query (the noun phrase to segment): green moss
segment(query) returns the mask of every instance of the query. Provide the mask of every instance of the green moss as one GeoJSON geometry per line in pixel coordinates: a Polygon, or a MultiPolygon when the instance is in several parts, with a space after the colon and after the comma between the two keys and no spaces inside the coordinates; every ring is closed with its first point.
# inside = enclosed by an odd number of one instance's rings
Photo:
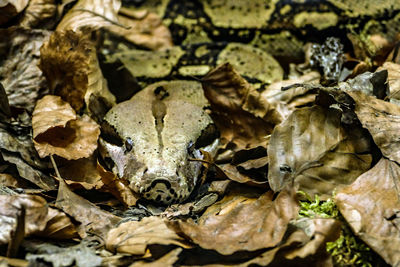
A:
{"type": "Polygon", "coordinates": [[[385,266],[385,264],[379,256],[360,239],[353,234],[350,227],[340,213],[336,205],[332,199],[329,199],[325,201],[321,201],[317,194],[313,200],[307,193],[302,191],[298,192],[303,198],[300,202],[300,208],[299,217],[304,217],[313,218],[317,217],[322,218],[333,218],[342,221],[342,228],[340,237],[335,242],[327,242],[326,246],[327,252],[331,254],[334,262],[334,266],[360,266],[364,267],[381,266],[385,266]]]}

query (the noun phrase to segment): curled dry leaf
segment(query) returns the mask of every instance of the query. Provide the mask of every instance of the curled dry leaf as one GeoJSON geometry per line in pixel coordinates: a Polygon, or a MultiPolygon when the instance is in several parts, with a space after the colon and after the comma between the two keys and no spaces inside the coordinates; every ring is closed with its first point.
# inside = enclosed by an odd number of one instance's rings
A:
{"type": "Polygon", "coordinates": [[[171,34],[168,28],[162,22],[158,15],[154,13],[143,11],[132,11],[125,8],[121,8],[118,18],[120,23],[129,28],[124,28],[120,26],[114,25],[107,27],[110,31],[119,36],[123,37],[127,40],[138,46],[153,50],[158,50],[172,47],[173,44],[171,34]]]}
{"type": "Polygon", "coordinates": [[[60,181],[60,183],[56,203],[56,207],[62,210],[81,224],[78,230],[81,237],[86,237],[86,233],[94,233],[99,236],[103,238],[107,235],[108,231],[116,225],[120,220],[120,218],[100,209],[100,208],[95,205],[87,200],[72,192],[65,183],[64,181],[60,181]]]}
{"type": "Polygon", "coordinates": [[[83,188],[87,190],[94,189],[99,189],[104,185],[100,175],[96,167],[97,161],[95,154],[88,158],[84,158],[76,160],[72,160],[65,162],[60,163],[62,164],[57,163],[59,170],[61,176],[67,184],[73,188],[83,188]]]}
{"type": "Polygon", "coordinates": [[[354,110],[363,127],[369,131],[375,143],[380,149],[383,155],[388,158],[399,163],[400,163],[400,108],[398,105],[378,99],[372,96],[368,96],[360,92],[346,92],[352,97],[355,102],[355,108],[354,110]]]}
{"type": "Polygon", "coordinates": [[[85,114],[82,118],[77,119],[74,110],[58,96],[48,95],[38,101],[32,116],[33,135],[35,147],[41,157],[44,157],[53,154],[60,156],[67,159],[76,159],[89,157],[97,147],[97,139],[100,133],[99,126],[85,114]]]}
{"type": "Polygon", "coordinates": [[[372,169],[362,175],[352,184],[339,191],[335,197],[335,201],[341,213],[349,224],[353,231],[358,236],[385,260],[389,264],[397,267],[400,263],[400,237],[399,224],[400,220],[399,215],[400,206],[399,197],[399,188],[400,167],[397,163],[387,159],[382,158],[372,169]]]}
{"type": "Polygon", "coordinates": [[[281,121],[285,120],[296,108],[312,104],[315,100],[316,90],[312,88],[301,86],[301,84],[313,84],[318,82],[320,78],[319,72],[315,72],[313,71],[297,78],[275,82],[270,85],[261,93],[260,98],[264,99],[270,103],[276,110],[280,116],[281,121]]]}
{"type": "Polygon", "coordinates": [[[296,265],[299,261],[301,259],[310,266],[332,266],[331,260],[325,249],[326,243],[337,239],[340,234],[340,222],[333,219],[302,219],[294,221],[292,227],[295,226],[294,231],[288,231],[286,236],[278,246],[238,266],[252,266],[255,264],[266,266],[270,264],[273,266],[289,266],[296,265]]]}
{"type": "Polygon", "coordinates": [[[93,98],[97,99],[101,99],[104,104],[104,108],[111,107],[115,102],[115,97],[109,92],[106,81],[101,72],[98,61],[95,48],[88,35],[71,31],[61,32],[55,31],[48,42],[44,43],[40,51],[40,67],[49,84],[50,89],[53,94],[61,96],[65,101],[69,102],[76,111],[80,111],[85,103],[90,113],[95,113],[90,109],[93,98]]]}
{"type": "Polygon", "coordinates": [[[274,110],[270,110],[267,101],[258,106],[254,114],[245,107],[254,107],[255,104],[248,103],[250,100],[255,102],[258,97],[256,91],[251,86],[228,62],[213,70],[204,77],[202,81],[205,96],[210,102],[213,112],[212,117],[221,132],[221,139],[224,144],[232,143],[235,144],[237,149],[242,149],[246,148],[266,145],[266,136],[270,134],[273,128],[275,122],[280,121],[274,117],[275,115],[274,110]],[[263,118],[257,115],[263,113],[263,118]]]}
{"type": "Polygon", "coordinates": [[[98,29],[105,26],[118,24],[118,11],[121,5],[121,1],[117,0],[79,0],[68,12],[57,26],[57,31],[68,30],[79,31],[77,30],[85,28],[98,29]]]}
{"type": "Polygon", "coordinates": [[[314,106],[296,110],[281,124],[276,126],[272,134],[268,149],[269,163],[268,181],[273,191],[279,191],[288,183],[294,182],[299,185],[300,189],[311,195],[318,194],[323,198],[329,198],[335,188],[350,184],[361,174],[369,169],[372,161],[370,149],[370,140],[359,127],[344,127],[341,123],[341,112],[335,109],[314,106]]]}
{"type": "Polygon", "coordinates": [[[55,0],[30,0],[29,3],[19,24],[20,26],[28,28],[34,28],[52,20],[56,14],[56,5],[55,0]]]}
{"type": "Polygon", "coordinates": [[[5,0],[0,2],[0,25],[4,24],[17,15],[25,9],[29,2],[29,0],[5,0]]]}
{"type": "Polygon", "coordinates": [[[128,267],[152,267],[171,266],[175,266],[175,264],[179,258],[179,254],[182,252],[182,248],[177,248],[169,252],[160,258],[154,261],[150,262],[141,261],[135,262],[128,267]]]}
{"type": "Polygon", "coordinates": [[[11,196],[7,195],[0,195],[0,210],[2,211],[0,215],[0,223],[2,226],[0,232],[0,244],[7,244],[10,240],[11,233],[14,229],[18,215],[22,209],[25,209],[25,236],[36,235],[41,235],[49,238],[68,239],[77,237],[77,233],[74,226],[69,218],[63,213],[55,209],[49,208],[47,202],[42,197],[29,195],[15,195],[11,196]]]}
{"type": "Polygon", "coordinates": [[[38,65],[40,54],[40,48],[44,42],[48,39],[50,32],[44,30],[30,29],[12,27],[7,29],[0,29],[0,46],[4,48],[0,52],[0,58],[4,59],[0,67],[0,81],[4,87],[7,93],[8,99],[10,105],[24,108],[31,112],[37,99],[45,95],[48,91],[46,81],[38,65]]]}
{"type": "Polygon", "coordinates": [[[384,69],[386,69],[388,72],[389,96],[388,97],[392,102],[393,98],[395,100],[400,100],[400,64],[398,64],[390,62],[386,62],[381,66],[383,67],[378,68],[378,71],[384,69]]]}
{"type": "Polygon", "coordinates": [[[289,221],[297,216],[298,210],[298,205],[292,190],[286,190],[279,193],[279,195],[273,200],[273,192],[270,191],[262,195],[257,199],[240,196],[227,196],[223,199],[207,209],[196,224],[193,220],[183,221],[173,221],[169,223],[176,231],[188,237],[195,243],[206,249],[212,249],[224,255],[229,255],[235,252],[245,250],[252,251],[260,249],[274,247],[281,241],[286,231],[289,221]]]}
{"type": "Polygon", "coordinates": [[[109,192],[121,201],[127,207],[136,205],[136,201],[138,200],[139,196],[135,195],[135,194],[129,187],[129,183],[126,179],[122,179],[118,178],[118,176],[113,173],[106,170],[97,162],[97,170],[100,175],[102,182],[104,185],[102,190],[109,192]]]}
{"type": "Polygon", "coordinates": [[[183,238],[179,236],[173,231],[167,227],[162,218],[154,216],[144,218],[140,221],[129,221],[121,224],[109,232],[106,241],[106,248],[111,251],[123,253],[127,253],[137,255],[141,255],[145,254],[147,246],[154,244],[163,245],[176,245],[185,248],[191,248],[183,238]]]}

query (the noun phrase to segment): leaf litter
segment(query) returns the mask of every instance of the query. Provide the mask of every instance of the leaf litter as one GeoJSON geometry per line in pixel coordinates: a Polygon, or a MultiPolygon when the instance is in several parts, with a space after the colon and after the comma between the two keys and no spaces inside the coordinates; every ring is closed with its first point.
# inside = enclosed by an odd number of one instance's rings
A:
{"type": "MultiPolygon", "coordinates": [[[[203,164],[207,170],[191,196],[185,203],[176,203],[167,207],[146,201],[130,190],[127,182],[105,168],[97,150],[102,117],[118,100],[111,92],[119,89],[108,87],[115,82],[107,80],[104,65],[109,60],[124,61],[125,74],[129,73],[132,88],[140,87],[135,78],[149,76],[151,81],[166,76],[179,63],[185,47],[177,45],[176,33],[170,31],[174,26],[156,9],[145,10],[122,7],[120,1],[86,0],[58,2],[47,0],[16,1],[5,1],[0,8],[0,14],[9,13],[0,19],[0,56],[0,81],[2,86],[0,126],[0,221],[1,263],[24,266],[44,262],[57,266],[98,266],[108,264],[119,266],[172,266],[189,265],[222,266],[343,265],[368,266],[399,265],[398,196],[400,165],[398,128],[400,112],[398,100],[400,66],[396,60],[395,37],[374,34],[365,39],[353,32],[347,36],[354,49],[349,52],[340,39],[332,38],[304,46],[308,56],[302,64],[291,64],[282,69],[275,60],[277,76],[270,80],[257,70],[258,82],[248,78],[253,72],[224,56],[219,57],[218,66],[199,78],[210,105],[208,111],[219,129],[221,143],[215,159],[206,154],[203,164]],[[145,65],[149,55],[166,55],[175,51],[178,55],[173,63],[163,61],[168,67],[165,73],[148,73],[148,69],[132,66],[132,59],[145,65]],[[101,49],[103,39],[111,43],[101,49]],[[394,62],[384,60],[388,54],[394,62]],[[134,58],[124,58],[127,53],[134,58]]],[[[229,46],[243,48],[242,43],[229,46]]]]}

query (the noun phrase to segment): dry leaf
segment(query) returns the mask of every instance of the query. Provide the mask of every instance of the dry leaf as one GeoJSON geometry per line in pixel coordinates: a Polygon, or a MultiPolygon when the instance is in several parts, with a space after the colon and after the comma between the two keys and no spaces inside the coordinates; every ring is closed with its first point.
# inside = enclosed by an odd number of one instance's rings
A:
{"type": "Polygon", "coordinates": [[[24,15],[19,23],[20,26],[28,28],[35,28],[43,24],[52,20],[56,14],[56,5],[55,0],[30,0],[28,5],[24,13],[24,15]]]}
{"type": "Polygon", "coordinates": [[[339,191],[335,197],[335,201],[341,213],[349,224],[356,235],[360,237],[370,247],[376,252],[389,264],[397,267],[400,263],[400,233],[399,228],[400,224],[399,213],[400,208],[399,193],[399,188],[400,166],[395,162],[382,158],[372,169],[362,175],[352,184],[339,191]]]}
{"type": "Polygon", "coordinates": [[[70,30],[77,31],[84,28],[98,29],[105,26],[113,25],[118,24],[118,19],[117,14],[119,9],[121,5],[121,1],[117,0],[79,0],[68,12],[57,26],[57,31],[70,30]]]}
{"type": "MultiPolygon", "coordinates": [[[[232,143],[236,145],[236,149],[242,149],[260,146],[266,146],[266,136],[271,133],[273,126],[272,120],[268,110],[264,111],[265,116],[263,118],[253,114],[244,108],[250,92],[254,90],[248,82],[240,76],[238,72],[233,69],[232,65],[227,63],[218,67],[206,75],[202,80],[205,95],[209,101],[213,112],[212,117],[221,132],[222,144],[232,143]]],[[[256,113],[261,113],[258,109],[256,113]]]]}
{"type": "Polygon", "coordinates": [[[135,262],[128,267],[170,267],[175,266],[175,264],[179,258],[179,254],[182,252],[182,248],[177,248],[169,252],[160,258],[154,261],[150,262],[141,261],[135,262]]]}
{"type": "Polygon", "coordinates": [[[92,157],[75,160],[60,163],[62,164],[57,163],[58,168],[61,176],[68,185],[72,188],[77,188],[75,187],[83,188],[87,190],[94,189],[99,189],[104,185],[102,181],[101,177],[97,169],[97,159],[95,155],[90,156],[92,157]]]}
{"type": "Polygon", "coordinates": [[[17,15],[25,9],[29,2],[29,0],[5,0],[1,2],[0,3],[0,25],[4,24],[17,15]]]}
{"type": "Polygon", "coordinates": [[[171,34],[168,28],[163,24],[161,19],[155,13],[139,11],[132,11],[125,8],[121,8],[118,18],[120,23],[129,28],[125,28],[115,25],[107,27],[111,32],[123,37],[130,42],[141,47],[153,50],[160,50],[172,47],[173,44],[171,34]]]}
{"type": "Polygon", "coordinates": [[[273,192],[270,191],[262,195],[257,199],[240,196],[227,196],[223,199],[207,209],[196,224],[193,220],[169,222],[176,231],[188,237],[195,243],[206,249],[212,249],[224,255],[229,255],[235,252],[243,250],[253,251],[259,249],[273,247],[281,241],[286,231],[289,221],[297,216],[298,210],[298,206],[293,193],[288,190],[281,192],[273,201],[273,192]]]}
{"type": "Polygon", "coordinates": [[[50,34],[48,31],[42,30],[11,27],[7,29],[0,29],[0,46],[3,47],[0,53],[0,58],[4,59],[0,67],[0,80],[6,91],[10,105],[25,108],[30,112],[33,110],[36,100],[44,95],[48,92],[46,81],[38,65],[40,53],[39,49],[48,38],[50,34]]]}
{"type": "Polygon", "coordinates": [[[392,160],[400,163],[400,108],[398,105],[383,101],[374,97],[366,95],[360,92],[346,92],[355,100],[355,108],[354,110],[363,127],[369,131],[375,143],[380,149],[384,156],[392,160]]]}
{"type": "Polygon", "coordinates": [[[87,200],[72,192],[65,183],[64,181],[60,181],[60,183],[56,203],[56,207],[62,210],[77,221],[81,223],[79,230],[80,237],[86,237],[87,233],[94,233],[99,236],[103,238],[107,235],[108,231],[116,225],[120,220],[120,218],[102,210],[87,200]]]}
{"type": "Polygon", "coordinates": [[[13,188],[22,187],[20,186],[21,182],[13,177],[12,175],[5,173],[1,173],[0,176],[0,185],[13,188]]]}
{"type": "Polygon", "coordinates": [[[172,244],[186,248],[190,248],[190,246],[178,235],[167,227],[162,218],[154,216],[144,218],[140,221],[129,221],[121,224],[109,232],[106,241],[106,248],[111,251],[115,252],[116,251],[120,253],[127,253],[137,255],[141,255],[145,254],[148,245],[156,244],[163,245],[168,245],[172,244]]]}
{"type": "Polygon", "coordinates": [[[89,157],[97,147],[97,139],[100,133],[99,126],[85,114],[82,118],[77,119],[74,111],[67,102],[62,101],[60,97],[49,95],[38,101],[32,116],[33,135],[35,147],[41,157],[43,157],[54,154],[67,159],[76,159],[89,157]]]}
{"type": "Polygon", "coordinates": [[[297,109],[281,124],[275,127],[271,137],[268,149],[269,163],[268,181],[273,191],[279,191],[288,183],[294,182],[299,185],[300,189],[311,195],[318,194],[325,198],[330,197],[335,188],[352,183],[358,176],[370,168],[372,157],[370,153],[370,139],[362,133],[362,129],[355,127],[350,129],[341,125],[341,112],[334,109],[325,109],[319,106],[297,109]]]}
{"type": "Polygon", "coordinates": [[[59,211],[48,207],[48,204],[42,197],[29,195],[16,195],[12,196],[4,195],[0,195],[0,208],[1,212],[0,217],[0,223],[2,226],[0,232],[0,243],[3,244],[10,242],[10,234],[14,229],[18,215],[22,209],[25,209],[25,236],[38,235],[44,236],[49,238],[68,239],[76,237],[77,233],[75,227],[67,216],[59,211]]]}
{"type": "Polygon", "coordinates": [[[398,64],[390,62],[385,62],[377,71],[384,69],[386,69],[388,72],[389,95],[388,97],[391,101],[393,99],[397,100],[400,100],[400,64],[398,64]]]}
{"type": "Polygon", "coordinates": [[[101,177],[101,179],[104,185],[102,189],[112,194],[122,202],[126,206],[134,206],[139,197],[129,188],[129,183],[127,180],[118,178],[115,174],[106,170],[97,162],[97,170],[101,177]]]}
{"type": "Polygon", "coordinates": [[[91,102],[95,99],[100,99],[104,104],[104,110],[115,104],[115,98],[108,90],[106,81],[101,72],[97,58],[96,50],[88,35],[71,31],[65,32],[54,32],[49,41],[44,44],[40,50],[40,67],[49,84],[50,89],[53,94],[61,96],[63,100],[68,101],[76,111],[80,111],[85,104],[91,114],[96,112],[91,109],[91,102]]]}

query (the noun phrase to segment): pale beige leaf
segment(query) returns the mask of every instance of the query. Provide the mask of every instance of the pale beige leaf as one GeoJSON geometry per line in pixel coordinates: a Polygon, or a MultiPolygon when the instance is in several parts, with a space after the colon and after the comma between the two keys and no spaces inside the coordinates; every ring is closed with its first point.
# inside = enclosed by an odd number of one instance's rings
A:
{"type": "Polygon", "coordinates": [[[400,64],[392,63],[394,62],[385,62],[377,71],[384,69],[386,69],[388,72],[389,95],[388,98],[391,99],[400,100],[400,64]]]}
{"type": "Polygon", "coordinates": [[[335,197],[335,201],[340,211],[356,235],[360,237],[364,242],[376,252],[389,264],[397,267],[400,263],[400,227],[399,209],[400,211],[399,188],[400,166],[396,162],[383,158],[371,169],[362,175],[352,184],[339,191],[335,197]]]}
{"type": "Polygon", "coordinates": [[[23,16],[19,24],[20,26],[30,28],[34,28],[42,24],[49,22],[53,19],[56,14],[56,5],[55,0],[30,0],[29,4],[25,11],[23,16]]]}
{"type": "Polygon", "coordinates": [[[65,127],[67,123],[77,118],[76,113],[69,104],[61,99],[61,97],[52,95],[46,95],[41,99],[37,101],[35,108],[33,112],[32,117],[33,138],[35,138],[39,135],[44,133],[52,128],[57,127],[65,127]]]}
{"type": "Polygon", "coordinates": [[[178,255],[182,252],[182,248],[177,248],[169,252],[160,258],[154,261],[150,262],[141,261],[135,262],[128,267],[169,267],[175,266],[174,263],[179,259],[178,255]]]}
{"type": "Polygon", "coordinates": [[[71,30],[76,31],[80,29],[85,28],[97,29],[106,26],[118,24],[118,11],[122,3],[118,0],[79,0],[68,12],[63,18],[57,27],[56,31],[67,30],[71,30]]]}
{"type": "Polygon", "coordinates": [[[172,47],[173,44],[171,34],[168,28],[163,24],[161,19],[155,13],[129,10],[124,8],[121,8],[118,18],[120,23],[129,28],[125,28],[115,25],[107,27],[113,33],[124,38],[130,42],[141,47],[153,50],[160,50],[172,47]]]}
{"type": "Polygon", "coordinates": [[[240,196],[227,196],[223,199],[207,209],[196,224],[193,220],[181,221],[174,221],[170,223],[177,232],[189,237],[195,243],[205,249],[212,249],[224,255],[229,255],[235,252],[243,250],[251,251],[266,248],[274,247],[281,241],[286,231],[289,221],[297,216],[298,206],[293,193],[291,190],[286,190],[279,193],[279,194],[273,201],[273,192],[270,191],[262,195],[257,199],[240,196]]]}
{"type": "Polygon", "coordinates": [[[123,253],[127,253],[137,255],[144,255],[148,245],[156,244],[163,245],[168,245],[172,244],[186,248],[190,248],[186,242],[172,230],[167,227],[162,218],[154,216],[144,218],[140,221],[131,221],[123,223],[109,232],[106,241],[106,248],[111,251],[123,253]]]}
{"type": "Polygon", "coordinates": [[[341,125],[341,113],[334,109],[325,109],[319,106],[297,109],[281,124],[276,126],[272,134],[268,149],[269,163],[268,181],[273,191],[279,191],[284,185],[293,181],[300,186],[300,190],[304,190],[311,195],[316,193],[325,198],[330,197],[334,189],[351,183],[361,174],[370,168],[372,158],[370,150],[370,139],[357,127],[349,129],[341,125]]]}
{"type": "Polygon", "coordinates": [[[77,119],[75,112],[68,103],[62,101],[60,97],[48,95],[38,102],[33,113],[33,117],[32,121],[33,129],[34,144],[39,156],[43,157],[54,154],[67,159],[76,159],[89,157],[97,147],[97,139],[100,133],[99,125],[86,115],[81,118],[77,119]]]}

